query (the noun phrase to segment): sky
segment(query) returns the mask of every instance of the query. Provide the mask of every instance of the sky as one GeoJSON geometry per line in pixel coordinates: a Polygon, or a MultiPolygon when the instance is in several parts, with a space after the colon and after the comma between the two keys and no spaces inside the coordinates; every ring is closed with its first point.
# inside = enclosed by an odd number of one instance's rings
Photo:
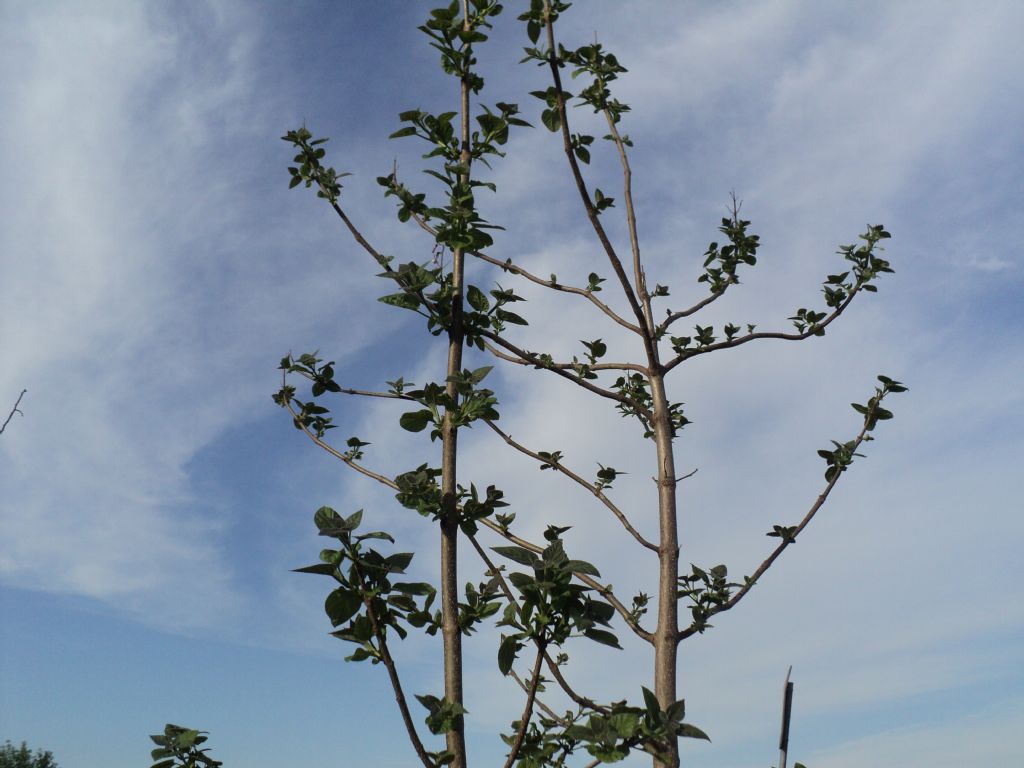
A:
{"type": "MultiPolygon", "coordinates": [[[[431,190],[415,142],[386,140],[404,109],[456,110],[458,90],[417,28],[432,6],[420,2],[6,2],[0,4],[0,411],[28,391],[0,440],[0,739],[51,750],[62,768],[126,768],[148,763],[149,735],[170,722],[210,730],[212,754],[230,767],[414,765],[382,668],[347,663],[322,608],[328,583],[289,570],[315,561],[321,547],[311,517],[320,505],[365,515],[416,555],[410,573],[433,580],[437,531],[311,444],[272,402],[282,354],[321,351],[345,386],[374,389],[399,376],[420,383],[443,376],[443,347],[413,315],[375,301],[389,289],[328,207],[306,190],[287,190],[290,150],[278,137],[304,124],[328,142],[328,162],[349,173],[341,204],[377,248],[403,261],[431,259],[431,239],[398,219],[374,179],[396,167],[405,183],[431,190]]],[[[714,741],[683,743],[684,764],[723,768],[765,767],[776,760],[782,680],[791,664],[795,690],[790,756],[812,767],[1010,765],[1024,763],[1024,617],[1019,445],[1024,422],[1024,193],[1024,56],[1018,43],[1024,8],[1019,2],[765,2],[576,2],[557,30],[567,47],[599,39],[628,69],[614,93],[631,107],[622,128],[633,138],[633,184],[648,280],[670,286],[656,311],[686,307],[705,294],[695,278],[733,190],[762,245],[757,266],[697,321],[785,330],[796,307],[820,305],[820,280],[843,267],[835,250],[874,223],[893,233],[885,254],[896,270],[819,337],[801,343],[765,341],[690,360],[668,380],[691,421],[676,444],[681,486],[681,560],[750,574],[771,549],[770,525],[797,522],[824,486],[818,449],[854,436],[860,423],[848,403],[869,398],[878,373],[910,386],[812,524],[738,607],[681,646],[679,683],[690,720],[714,741]]],[[[571,283],[610,271],[586,222],[556,137],[542,127],[515,132],[479,208],[501,231],[491,253],[571,283]]],[[[613,492],[642,532],[656,533],[652,446],[611,408],[547,374],[497,366],[490,377],[507,431],[536,450],[559,450],[583,475],[609,463],[624,471],[613,492]]],[[[565,546],[626,595],[655,586],[656,564],[591,497],[475,428],[462,438],[462,478],[504,489],[523,536],[538,538],[547,524],[570,525],[565,546]]],[[[470,263],[469,282],[516,288],[531,324],[512,338],[562,358],[580,353],[579,339],[606,339],[610,356],[639,360],[636,345],[590,305],[470,263]]],[[[488,627],[466,641],[468,733],[475,765],[492,764],[505,754],[496,734],[521,712],[521,692],[494,667],[499,631],[488,627]]],[[[339,443],[352,434],[371,442],[366,463],[390,476],[438,458],[438,445],[398,430],[395,403],[338,398],[331,403],[339,443]]],[[[478,53],[487,103],[515,101],[537,126],[546,71],[517,63],[527,39],[512,2],[478,53]]],[[[574,640],[569,678],[602,699],[637,699],[652,673],[649,650],[620,627],[624,651],[574,640]]],[[[437,639],[412,637],[395,652],[407,691],[440,693],[437,639]]],[[[587,182],[618,198],[622,180],[609,144],[598,140],[587,182]]],[[[618,247],[627,247],[622,201],[603,217],[618,247]]],[[[483,569],[464,546],[462,579],[478,580],[483,569]]],[[[574,126],[593,126],[593,116],[576,109],[574,126]]],[[[474,352],[470,367],[494,363],[474,352]]]]}

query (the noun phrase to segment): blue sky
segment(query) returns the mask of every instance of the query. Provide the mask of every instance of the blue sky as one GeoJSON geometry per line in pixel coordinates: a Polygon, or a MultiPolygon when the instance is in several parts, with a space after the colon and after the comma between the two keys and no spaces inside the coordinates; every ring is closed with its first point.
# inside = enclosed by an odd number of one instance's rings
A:
{"type": "MultiPolygon", "coordinates": [[[[277,137],[303,123],[326,137],[332,164],[350,172],[344,206],[378,247],[403,259],[429,259],[431,243],[397,220],[373,179],[397,164],[405,181],[417,183],[418,146],[385,140],[405,108],[455,109],[455,92],[416,27],[431,6],[422,3],[24,2],[0,4],[0,257],[0,406],[29,391],[0,442],[0,738],[52,749],[63,768],[123,768],[146,763],[149,734],[170,720],[211,730],[214,754],[229,766],[412,765],[382,669],[346,663],[321,608],[327,582],[288,572],[317,558],[312,512],[323,503],[348,512],[362,507],[418,556],[413,573],[431,578],[433,531],[307,442],[271,402],[282,354],[322,349],[348,385],[374,389],[387,379],[438,377],[442,351],[413,319],[374,301],[387,288],[327,207],[303,191],[287,191],[288,148],[277,137]]],[[[822,487],[818,449],[857,430],[848,402],[866,399],[879,372],[911,386],[814,523],[743,604],[681,648],[680,681],[690,716],[715,742],[684,745],[690,763],[721,768],[768,765],[775,757],[781,678],[792,663],[797,687],[791,753],[813,767],[1020,764],[1024,711],[1020,472],[1024,346],[1022,339],[1024,60],[1018,42],[1024,11],[1020,3],[795,2],[578,2],[559,31],[567,46],[599,38],[629,69],[616,93],[633,107],[624,128],[634,139],[634,187],[649,278],[670,285],[676,309],[699,295],[700,258],[734,189],[763,244],[758,266],[701,320],[785,328],[794,308],[817,303],[819,281],[840,265],[834,250],[872,223],[886,224],[895,274],[852,306],[823,340],[755,345],[693,360],[670,381],[692,420],[676,448],[681,473],[700,468],[682,489],[683,559],[749,574],[768,552],[770,524],[797,520],[822,487]]],[[[506,227],[493,251],[542,273],[568,277],[604,270],[554,137],[542,129],[517,133],[493,175],[500,194],[481,200],[485,217],[506,227]]],[[[642,530],[653,530],[649,446],[613,411],[545,378],[500,369],[493,375],[507,429],[536,448],[559,448],[580,468],[608,462],[631,473],[615,485],[642,530]]],[[[532,535],[549,522],[574,525],[566,545],[626,593],[653,585],[655,567],[591,500],[476,431],[464,440],[464,477],[503,488],[532,535]]],[[[495,671],[496,633],[484,631],[467,645],[471,739],[481,764],[502,754],[494,734],[520,713],[519,692],[495,671]]],[[[516,286],[529,300],[523,345],[572,355],[580,338],[605,337],[613,352],[636,355],[592,307],[516,286]]],[[[392,475],[428,460],[433,449],[423,437],[394,433],[394,407],[336,402],[337,433],[373,441],[369,461],[392,475]]],[[[535,123],[543,70],[517,64],[526,34],[507,12],[480,57],[491,101],[517,101],[535,123]]],[[[577,645],[572,673],[581,686],[604,698],[635,697],[651,666],[643,648],[627,641],[623,652],[577,645]]],[[[398,658],[410,691],[440,690],[434,641],[408,642],[398,658]]],[[[603,148],[586,172],[605,191],[620,187],[614,160],[603,148]]],[[[497,277],[474,263],[471,280],[485,286],[497,277]]],[[[622,243],[618,207],[606,217],[622,243]]],[[[480,572],[467,556],[466,580],[480,572]]]]}

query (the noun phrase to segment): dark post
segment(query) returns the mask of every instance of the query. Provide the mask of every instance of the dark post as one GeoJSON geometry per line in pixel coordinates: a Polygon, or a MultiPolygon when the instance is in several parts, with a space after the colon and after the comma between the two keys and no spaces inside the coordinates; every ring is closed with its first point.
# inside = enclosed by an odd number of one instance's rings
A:
{"type": "Polygon", "coordinates": [[[793,692],[794,685],[790,680],[790,675],[792,671],[792,666],[790,666],[787,673],[784,685],[783,708],[782,722],[779,745],[780,751],[780,757],[779,768],[786,768],[788,744],[793,692]]]}

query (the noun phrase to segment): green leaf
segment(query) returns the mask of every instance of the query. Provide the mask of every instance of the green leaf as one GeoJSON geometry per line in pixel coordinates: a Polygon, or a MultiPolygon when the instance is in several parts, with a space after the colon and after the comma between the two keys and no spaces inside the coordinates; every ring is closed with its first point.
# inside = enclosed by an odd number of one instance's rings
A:
{"type": "Polygon", "coordinates": [[[384,563],[390,573],[403,573],[414,557],[414,553],[395,553],[384,559],[384,563]]]}
{"type": "Polygon", "coordinates": [[[489,307],[489,301],[485,294],[476,286],[470,285],[467,290],[467,299],[470,305],[478,312],[485,312],[489,307]]]}
{"type": "Polygon", "coordinates": [[[645,687],[642,687],[643,696],[648,713],[655,719],[660,714],[661,710],[660,704],[657,699],[656,695],[651,691],[645,687]]]}
{"type": "Polygon", "coordinates": [[[420,410],[418,411],[408,412],[402,415],[399,422],[401,427],[406,430],[412,432],[420,432],[432,421],[433,413],[429,410],[420,410]]]}
{"type": "Polygon", "coordinates": [[[499,670],[503,675],[507,676],[511,670],[521,644],[515,635],[503,636],[498,653],[498,664],[499,670]]]}
{"type": "Polygon", "coordinates": [[[538,556],[530,550],[516,546],[503,546],[501,547],[492,547],[493,551],[520,564],[532,567],[540,562],[538,556]]]}
{"type": "Polygon", "coordinates": [[[600,578],[600,574],[597,568],[593,565],[585,561],[579,560],[570,560],[565,563],[565,568],[570,571],[600,578]]]}
{"type": "Polygon", "coordinates": [[[316,564],[296,569],[292,569],[292,572],[301,573],[307,573],[321,575],[332,575],[336,569],[338,565],[327,563],[318,563],[316,564]]]}
{"type": "Polygon", "coordinates": [[[339,588],[330,593],[325,602],[325,611],[335,627],[348,621],[358,612],[362,604],[361,596],[357,591],[349,589],[339,588]]]}
{"type": "Polygon", "coordinates": [[[414,126],[408,126],[398,130],[391,134],[388,138],[391,139],[405,137],[415,135],[418,129],[414,126]]]}
{"type": "MultiPolygon", "coordinates": [[[[700,729],[690,724],[683,723],[679,725],[677,733],[680,737],[685,738],[701,739],[711,741],[710,737],[700,729]]],[[[799,764],[794,767],[799,768],[799,764]]]]}
{"type": "Polygon", "coordinates": [[[381,297],[378,300],[383,303],[406,309],[415,310],[419,308],[420,303],[419,299],[415,296],[405,292],[392,294],[381,297]]]}
{"type": "Polygon", "coordinates": [[[584,631],[584,635],[590,639],[605,645],[619,649],[622,649],[616,636],[609,631],[591,628],[584,631]]]}

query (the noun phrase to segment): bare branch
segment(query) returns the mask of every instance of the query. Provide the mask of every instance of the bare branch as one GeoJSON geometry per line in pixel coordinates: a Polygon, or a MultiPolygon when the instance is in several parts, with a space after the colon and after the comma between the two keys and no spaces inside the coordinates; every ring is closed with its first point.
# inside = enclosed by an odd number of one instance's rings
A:
{"type": "Polygon", "coordinates": [[[725,291],[721,290],[712,294],[685,310],[670,313],[664,321],[656,327],[656,336],[660,336],[664,334],[672,323],[678,320],[692,315],[710,304],[718,298],[723,295],[725,291]]]}
{"type": "MultiPolygon", "coordinates": [[[[804,529],[823,505],[843,473],[836,472],[804,516],[790,538],[784,537],[770,555],[766,558],[752,575],[746,579],[745,585],[734,594],[729,601],[708,611],[707,618],[729,610],[741,601],[750,591],[764,574],[790,544],[795,543],[795,539],[804,529]]],[[[855,452],[864,440],[868,432],[869,417],[865,419],[864,426],[854,440],[851,452],[855,452]]],[[[699,631],[695,624],[678,633],[677,642],[691,636],[699,631]]]]}
{"type": "Polygon", "coordinates": [[[625,145],[618,131],[617,123],[606,105],[604,112],[611,135],[618,152],[623,172],[624,197],[631,250],[632,251],[635,287],[646,318],[648,328],[654,328],[654,324],[651,306],[651,296],[647,288],[645,274],[642,266],[637,229],[637,224],[631,189],[631,170],[625,145]]]}
{"type": "MultiPolygon", "coordinates": [[[[378,398],[393,399],[397,399],[415,402],[415,398],[405,394],[401,394],[394,392],[389,392],[369,391],[343,387],[340,387],[335,393],[378,398]]],[[[316,381],[315,377],[304,371],[289,371],[287,372],[295,373],[311,381],[316,381]]]]}
{"type": "Polygon", "coordinates": [[[860,291],[862,286],[859,285],[853,288],[845,300],[823,321],[810,327],[806,331],[799,333],[765,332],[750,333],[746,335],[687,351],[677,356],[664,365],[664,371],[667,372],[683,361],[696,356],[721,349],[736,347],[757,339],[803,340],[815,335],[841,315],[860,291]]]}
{"type": "Polygon", "coordinates": [[[588,490],[608,508],[638,543],[650,550],[657,553],[660,548],[642,536],[629,521],[623,512],[604,494],[603,490],[581,477],[558,462],[553,463],[539,454],[533,451],[514,440],[491,420],[484,419],[484,422],[510,446],[539,462],[546,464],[588,490]]]}
{"type": "Polygon", "coordinates": [[[12,409],[0,428],[0,434],[2,434],[13,417],[16,412],[24,416],[23,412],[18,407],[23,397],[27,392],[27,389],[23,389],[19,395],[12,409]]]}

